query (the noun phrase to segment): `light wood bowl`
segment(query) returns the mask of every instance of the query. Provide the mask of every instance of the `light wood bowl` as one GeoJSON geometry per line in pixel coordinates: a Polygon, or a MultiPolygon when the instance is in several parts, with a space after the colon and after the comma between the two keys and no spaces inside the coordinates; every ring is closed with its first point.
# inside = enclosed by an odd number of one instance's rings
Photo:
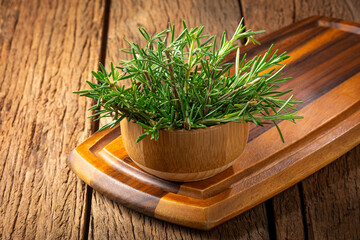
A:
{"type": "Polygon", "coordinates": [[[144,131],[143,127],[137,124],[124,119],[121,123],[121,133],[123,137],[123,142],[126,150],[131,159],[142,169],[151,174],[164,179],[183,182],[196,181],[208,178],[217,174],[231,166],[241,155],[247,142],[249,131],[247,123],[227,123],[209,127],[203,129],[185,130],[160,130],[159,140],[150,140],[149,136],[137,143],[136,140],[144,131]]]}

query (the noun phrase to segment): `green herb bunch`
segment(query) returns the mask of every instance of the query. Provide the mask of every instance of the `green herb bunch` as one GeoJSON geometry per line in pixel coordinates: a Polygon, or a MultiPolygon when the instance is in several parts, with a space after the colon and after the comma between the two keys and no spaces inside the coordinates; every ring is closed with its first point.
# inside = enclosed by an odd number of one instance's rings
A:
{"type": "Polygon", "coordinates": [[[97,116],[97,120],[104,117],[112,117],[114,120],[104,125],[100,130],[117,125],[124,118],[131,120],[145,128],[144,134],[140,135],[137,142],[149,135],[154,139],[158,139],[160,129],[184,129],[188,130],[210,126],[228,122],[252,122],[257,125],[275,124],[283,141],[280,129],[276,124],[276,120],[289,120],[293,122],[301,116],[295,116],[297,110],[293,105],[299,101],[294,101],[292,96],[284,100],[279,98],[292,90],[282,91],[276,90],[278,84],[289,78],[282,78],[281,72],[285,66],[280,63],[289,57],[285,52],[277,56],[277,52],[270,54],[272,47],[262,56],[257,56],[247,62],[245,53],[241,58],[238,40],[243,39],[258,43],[252,36],[264,31],[246,31],[241,21],[232,38],[227,41],[225,31],[220,40],[219,48],[216,47],[217,37],[203,34],[204,26],[188,29],[184,21],[182,33],[175,37],[175,26],[170,24],[168,29],[160,32],[151,37],[143,27],[138,29],[147,42],[146,46],[142,48],[138,44],[127,41],[129,47],[120,51],[131,55],[131,60],[124,60],[116,67],[111,63],[110,72],[106,71],[104,67],[100,62],[101,71],[92,72],[99,83],[88,82],[90,89],[74,92],[95,100],[96,104],[89,109],[96,112],[91,117],[97,116]],[[226,61],[225,57],[235,50],[237,51],[235,63],[226,61]],[[235,73],[230,75],[230,70],[235,64],[235,73]]]}

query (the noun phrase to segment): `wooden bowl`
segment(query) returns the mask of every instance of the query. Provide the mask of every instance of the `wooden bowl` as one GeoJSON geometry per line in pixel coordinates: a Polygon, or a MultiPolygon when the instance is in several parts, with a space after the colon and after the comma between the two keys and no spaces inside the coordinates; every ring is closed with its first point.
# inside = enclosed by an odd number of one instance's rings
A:
{"type": "Polygon", "coordinates": [[[187,130],[160,130],[159,140],[151,140],[149,136],[136,144],[137,137],[144,132],[144,128],[139,125],[124,119],[121,123],[121,129],[124,145],[127,152],[131,159],[142,169],[151,174],[164,179],[183,182],[196,181],[208,178],[228,168],[239,158],[243,151],[247,142],[249,131],[247,123],[237,123],[231,122],[201,129],[187,130]]]}

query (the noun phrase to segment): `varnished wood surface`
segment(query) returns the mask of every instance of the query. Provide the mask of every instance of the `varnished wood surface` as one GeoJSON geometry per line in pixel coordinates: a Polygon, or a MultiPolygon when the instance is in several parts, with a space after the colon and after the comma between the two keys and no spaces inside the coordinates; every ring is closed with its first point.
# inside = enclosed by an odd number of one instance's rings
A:
{"type": "Polygon", "coordinates": [[[31,1],[2,0],[0,4],[0,157],[0,239],[214,239],[359,239],[359,202],[360,170],[359,146],[287,191],[207,232],[199,231],[164,222],[131,210],[86,187],[68,168],[65,161],[70,150],[90,135],[90,128],[98,128],[90,121],[85,121],[87,103],[69,92],[85,87],[84,80],[91,80],[89,71],[95,69],[99,60],[108,65],[110,61],[118,62],[123,36],[135,41],[140,38],[135,27],[140,25],[156,31],[164,28],[168,19],[177,24],[184,18],[191,26],[206,24],[209,32],[219,34],[226,29],[231,35],[243,13],[246,25],[255,30],[266,29],[268,33],[312,15],[322,15],[360,22],[360,2],[356,0],[254,1],[176,1],[169,3],[161,1],[100,1],[88,3],[83,1],[31,1]],[[107,24],[103,25],[103,16],[106,22],[109,18],[109,30],[107,35],[107,24]],[[74,105],[70,100],[78,101],[74,105]],[[89,64],[88,69],[82,64],[89,64]]]}
{"type": "Polygon", "coordinates": [[[255,52],[259,52],[271,42],[277,43],[279,49],[291,42],[296,42],[288,52],[293,55],[284,74],[292,73],[295,77],[283,85],[284,89],[294,86],[298,98],[305,100],[300,106],[299,114],[305,117],[294,126],[289,122],[278,123],[286,140],[283,145],[277,135],[276,127],[262,129],[259,131],[255,128],[243,155],[235,164],[225,171],[211,178],[202,181],[180,184],[178,191],[167,191],[167,181],[152,181],[152,177],[140,171],[135,175],[127,170],[134,168],[129,162],[121,139],[119,130],[115,129],[95,135],[75,150],[69,162],[72,169],[82,177],[88,184],[109,197],[139,211],[163,220],[199,229],[209,229],[264,201],[308,176],[323,167],[360,143],[360,87],[359,83],[360,77],[360,38],[354,24],[328,18],[314,17],[282,30],[282,34],[274,34],[263,38],[264,46],[246,49],[250,56],[255,52]],[[338,35],[338,41],[334,41],[334,35],[338,35]],[[352,56],[350,62],[345,56],[352,56]],[[352,32],[345,31],[354,28],[352,32]],[[326,62],[330,65],[324,68],[326,62]],[[126,167],[116,167],[123,164],[126,167]],[[305,33],[309,38],[304,39],[305,33]],[[318,34],[312,35],[312,31],[318,34]]]}
{"type": "MultiPolygon", "coordinates": [[[[268,211],[273,217],[274,221],[269,224],[270,228],[273,229],[273,236],[279,239],[324,239],[324,235],[334,235],[333,239],[346,239],[345,235],[350,234],[344,228],[340,226],[344,219],[350,218],[355,224],[360,225],[360,219],[356,217],[356,209],[352,207],[348,208],[347,203],[357,205],[358,201],[353,201],[360,198],[359,194],[349,189],[355,189],[359,188],[360,182],[359,178],[352,180],[348,179],[346,172],[339,173],[338,180],[343,182],[348,187],[347,194],[343,194],[344,192],[342,187],[338,187],[338,189],[329,183],[332,178],[330,174],[324,174],[324,171],[330,173],[334,172],[338,173],[337,162],[342,161],[341,166],[346,167],[345,163],[349,163],[355,166],[359,166],[359,156],[351,158],[346,155],[329,166],[308,178],[310,179],[321,177],[323,190],[330,190],[323,197],[333,204],[327,204],[323,201],[321,203],[329,209],[320,211],[319,203],[316,199],[307,197],[307,192],[303,192],[304,186],[312,190],[315,186],[304,181],[294,186],[292,190],[285,191],[267,202],[267,207],[268,211]],[[315,234],[313,229],[318,222],[323,224],[322,232],[317,231],[315,234]],[[319,210],[318,216],[323,216],[316,218],[309,209],[314,209],[319,210]],[[331,199],[334,194],[342,196],[340,201],[331,199]],[[298,209],[285,206],[300,206],[298,209]],[[334,216],[333,212],[339,213],[334,216]]],[[[321,0],[297,0],[293,1],[277,0],[276,3],[269,1],[260,1],[255,6],[251,0],[242,0],[241,4],[243,7],[246,23],[254,28],[260,28],[272,32],[291,23],[293,23],[313,15],[321,15],[349,20],[360,23],[360,1],[354,0],[350,0],[346,1],[338,0],[325,1],[321,0]]],[[[353,239],[359,239],[360,235],[353,230],[349,232],[353,239]]],[[[358,171],[359,167],[346,169],[350,174],[354,174],[358,171]]],[[[354,157],[359,146],[350,152],[354,157]]]]}

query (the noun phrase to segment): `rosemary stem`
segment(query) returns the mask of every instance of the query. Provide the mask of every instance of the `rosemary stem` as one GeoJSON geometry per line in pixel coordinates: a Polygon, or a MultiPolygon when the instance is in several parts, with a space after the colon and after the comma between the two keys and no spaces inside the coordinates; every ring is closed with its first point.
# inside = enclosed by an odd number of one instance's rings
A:
{"type": "Polygon", "coordinates": [[[192,37],[192,39],[189,52],[188,68],[187,73],[185,79],[185,84],[184,82],[185,89],[185,93],[188,93],[189,84],[188,83],[190,77],[190,73],[193,66],[193,62],[192,64],[193,59],[191,58],[193,58],[193,54],[195,43],[195,37],[192,37]]]}

